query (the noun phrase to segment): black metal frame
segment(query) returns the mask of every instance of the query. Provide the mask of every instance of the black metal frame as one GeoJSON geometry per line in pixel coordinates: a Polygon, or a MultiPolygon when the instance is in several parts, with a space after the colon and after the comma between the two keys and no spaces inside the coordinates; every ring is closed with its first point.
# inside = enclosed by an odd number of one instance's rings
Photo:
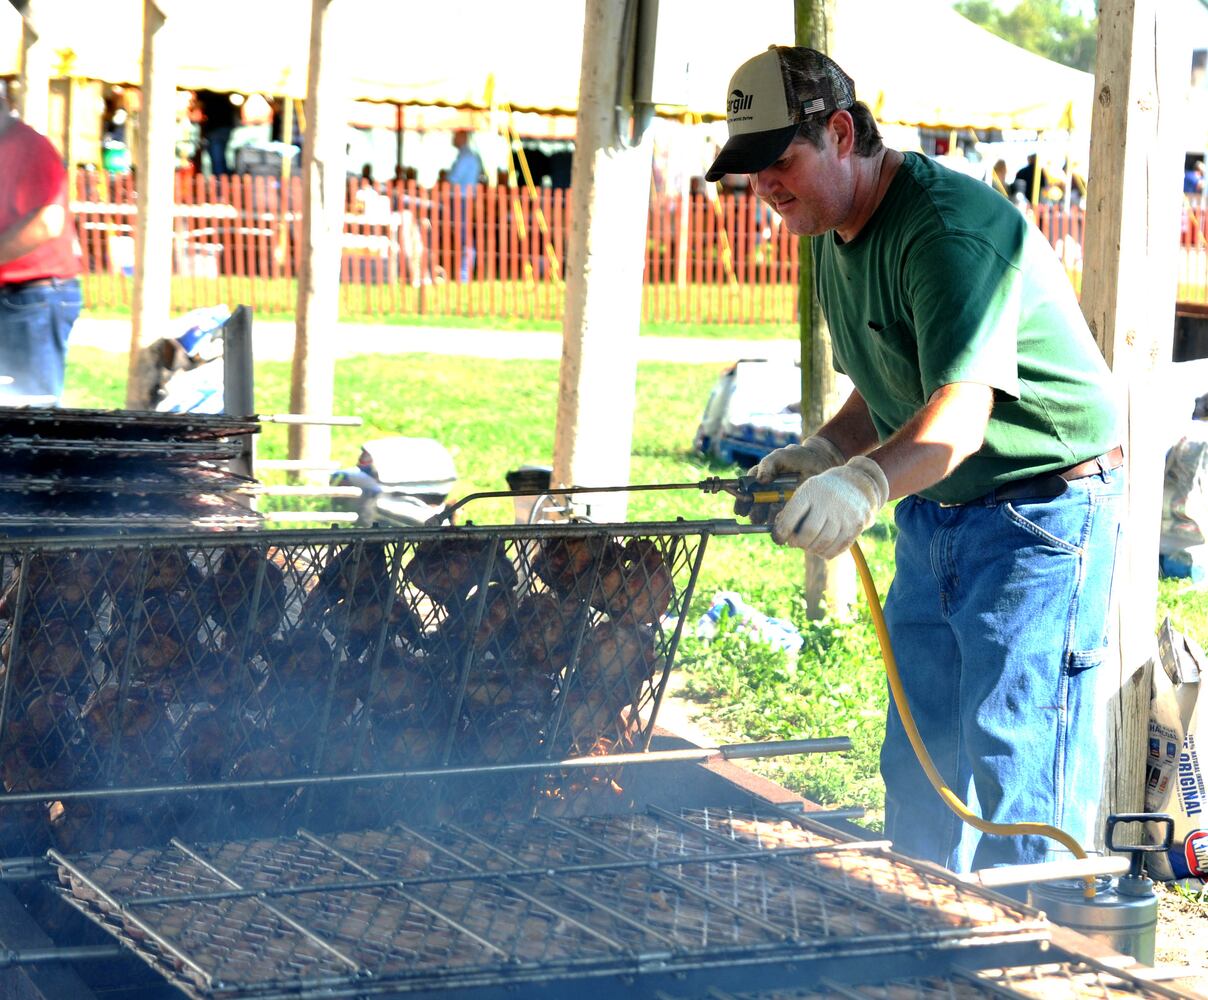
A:
{"type": "MultiPolygon", "coordinates": [[[[16,742],[38,760],[47,777],[23,788],[10,782],[0,796],[0,812],[50,802],[100,804],[102,826],[113,810],[141,801],[297,789],[307,801],[280,826],[308,822],[322,788],[364,794],[393,782],[428,783],[428,803],[495,794],[482,784],[510,780],[521,795],[568,779],[571,768],[596,767],[603,783],[615,775],[595,760],[562,763],[577,755],[601,753],[574,718],[576,685],[598,712],[617,713],[618,722],[599,732],[609,738],[608,752],[647,751],[709,536],[735,530],[733,522],[675,522],[637,525],[570,525],[170,534],[144,537],[0,540],[0,584],[8,588],[7,626],[0,619],[0,667],[13,666],[0,677],[0,747],[16,742]],[[497,577],[515,581],[519,591],[552,594],[533,561],[550,546],[619,545],[632,539],[650,547],[665,563],[668,619],[622,626],[600,606],[602,560],[592,561],[561,600],[565,636],[553,688],[556,694],[526,730],[489,758],[476,748],[490,725],[466,729],[466,707],[493,655],[472,642],[438,637],[450,621],[439,601],[460,602],[462,597],[430,596],[407,572],[427,547],[459,553],[465,545],[482,556],[466,586],[464,633],[475,636],[485,625],[497,577]],[[221,654],[233,680],[223,697],[248,706],[271,667],[265,634],[257,634],[260,609],[268,608],[275,634],[311,639],[307,607],[335,579],[328,601],[343,617],[327,615],[319,625],[333,663],[315,697],[321,701],[294,766],[270,775],[224,773],[175,779],[182,741],[200,695],[160,694],[161,677],[142,664],[141,637],[189,632],[181,668],[170,668],[195,686],[204,683],[214,655],[221,654]],[[433,752],[381,760],[368,755],[374,716],[373,696],[414,646],[420,671],[438,655],[448,660],[447,721],[431,724],[433,752]],[[600,663],[597,639],[613,626],[650,644],[642,677],[601,682],[591,673],[600,663]],[[151,697],[168,732],[167,748],[133,745],[145,758],[170,756],[165,772],[133,773],[124,733],[151,697]],[[213,607],[212,586],[230,557],[252,556],[233,600],[236,621],[218,622],[230,609],[213,607]],[[79,564],[91,565],[98,595],[64,599],[56,574],[79,564]],[[32,701],[53,699],[58,719],[30,737],[18,717],[32,701]],[[81,729],[92,701],[103,690],[113,703],[100,736],[81,729]],[[58,655],[72,660],[77,688],[65,692],[59,678],[38,673],[58,655]],[[175,559],[188,570],[164,593],[152,585],[161,563],[175,559]],[[24,648],[50,625],[69,633],[65,649],[24,648]],[[355,709],[341,703],[340,685],[355,671],[361,685],[355,709]],[[358,601],[379,614],[369,631],[353,634],[358,601]],[[397,610],[425,635],[401,640],[390,619],[397,610]],[[115,585],[113,565],[126,574],[115,585]],[[82,751],[93,764],[81,766],[82,751]]],[[[243,706],[233,718],[232,745],[237,747],[248,710],[243,706]]],[[[187,835],[209,839],[223,831],[186,828],[187,835]]],[[[638,565],[629,578],[644,586],[646,569],[638,565]]]]}
{"type": "MultiPolygon", "coordinates": [[[[558,995],[593,987],[699,996],[714,988],[797,986],[827,977],[865,983],[873,978],[937,974],[970,962],[977,968],[1037,962],[1050,938],[1048,925],[1034,911],[964,885],[939,869],[886,854],[884,844],[842,840],[822,826],[771,809],[764,821],[791,827],[801,846],[761,847],[750,826],[759,816],[696,810],[684,817],[657,808],[639,816],[544,821],[469,829],[451,823],[427,831],[397,824],[388,832],[323,838],[302,830],[297,838],[195,847],[175,841],[167,851],[52,858],[67,886],[60,894],[193,998],[312,998],[350,996],[505,995],[558,995]],[[217,976],[227,956],[214,942],[241,940],[244,925],[287,929],[325,959],[321,974],[243,981],[217,976]],[[476,947],[477,960],[443,965],[437,945],[426,957],[412,953],[416,933],[429,942],[439,932],[454,955],[476,947]],[[873,860],[896,876],[893,884],[861,892],[845,882],[873,860]],[[568,860],[526,865],[518,852],[547,850],[553,843],[572,852],[568,860]],[[367,926],[388,912],[377,938],[341,924],[344,912],[363,914],[367,926]],[[550,936],[528,934],[538,917],[561,930],[550,936]],[[379,941],[398,941],[394,953],[375,952],[379,941]],[[946,915],[930,903],[940,896],[951,902],[946,915]],[[199,911],[200,927],[181,914],[199,911]],[[123,886],[111,893],[105,879],[123,886]]],[[[271,969],[274,952],[258,952],[246,961],[271,969]]],[[[294,955],[300,948],[283,941],[276,948],[294,955]]]]}

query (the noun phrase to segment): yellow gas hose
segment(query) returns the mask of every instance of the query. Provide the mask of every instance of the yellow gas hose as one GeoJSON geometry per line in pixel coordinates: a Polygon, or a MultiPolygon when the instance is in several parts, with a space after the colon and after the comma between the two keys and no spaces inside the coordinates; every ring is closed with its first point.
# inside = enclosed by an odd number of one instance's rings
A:
{"type": "MultiPolygon", "coordinates": [[[[864,591],[879,643],[892,696],[910,743],[933,788],[949,808],[965,823],[984,833],[1003,835],[1039,835],[1061,843],[1080,859],[1087,858],[1087,853],[1073,837],[1058,827],[1037,822],[1023,822],[1003,824],[988,821],[971,812],[960,798],[945,784],[923,743],[909,708],[894,655],[877,590],[865,558],[858,543],[853,543],[851,551],[864,591]]],[[[1095,895],[1095,879],[1086,876],[1084,894],[1088,899],[1095,895]]]]}

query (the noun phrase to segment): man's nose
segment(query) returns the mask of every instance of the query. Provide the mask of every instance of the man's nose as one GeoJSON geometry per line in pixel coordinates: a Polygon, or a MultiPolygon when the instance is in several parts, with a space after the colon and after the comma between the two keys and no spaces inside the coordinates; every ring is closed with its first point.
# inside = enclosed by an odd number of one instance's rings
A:
{"type": "Polygon", "coordinates": [[[765,170],[748,175],[750,185],[753,192],[759,197],[764,198],[769,198],[771,191],[772,183],[769,176],[769,172],[765,170]]]}

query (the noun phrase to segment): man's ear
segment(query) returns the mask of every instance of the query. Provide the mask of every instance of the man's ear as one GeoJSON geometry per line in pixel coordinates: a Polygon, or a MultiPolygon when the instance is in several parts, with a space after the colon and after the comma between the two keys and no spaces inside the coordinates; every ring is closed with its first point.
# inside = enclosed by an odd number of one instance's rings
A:
{"type": "Polygon", "coordinates": [[[828,126],[835,138],[836,149],[841,158],[852,155],[855,143],[855,130],[854,121],[849,111],[845,110],[838,110],[832,114],[828,122],[828,126]]]}

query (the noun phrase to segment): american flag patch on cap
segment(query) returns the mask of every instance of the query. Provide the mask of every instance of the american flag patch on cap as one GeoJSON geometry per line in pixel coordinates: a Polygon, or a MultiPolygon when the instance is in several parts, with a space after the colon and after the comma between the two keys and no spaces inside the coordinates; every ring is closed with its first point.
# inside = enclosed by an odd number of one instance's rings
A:
{"type": "Polygon", "coordinates": [[[823,98],[818,98],[808,103],[802,105],[801,112],[804,116],[816,113],[823,110],[825,106],[825,102],[823,98]]]}

